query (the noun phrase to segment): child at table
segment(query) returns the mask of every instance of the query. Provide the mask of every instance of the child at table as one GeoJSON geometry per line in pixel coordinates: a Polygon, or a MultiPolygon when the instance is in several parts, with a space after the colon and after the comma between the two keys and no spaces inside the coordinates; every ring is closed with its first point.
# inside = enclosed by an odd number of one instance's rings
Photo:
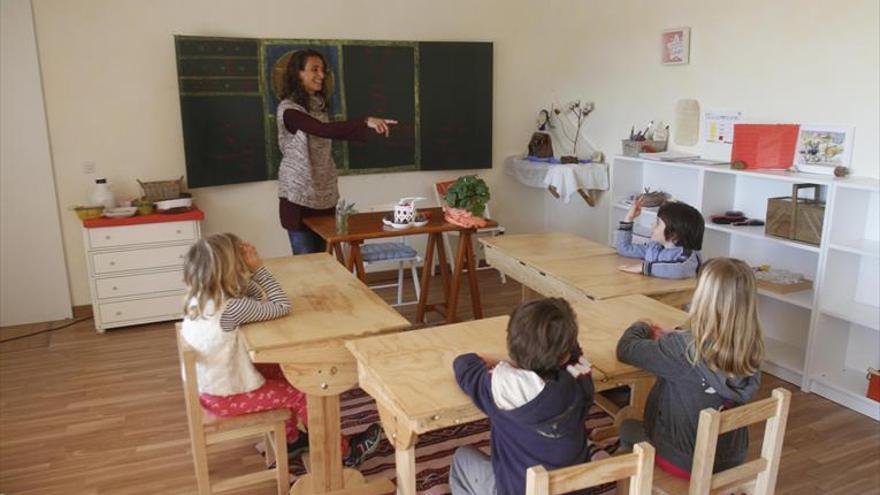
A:
{"type": "MultiPolygon", "coordinates": [[[[298,421],[306,422],[306,395],[289,384],[277,364],[252,364],[238,330],[241,324],[278,318],[289,313],[291,304],[280,285],[264,265],[254,246],[229,233],[210,235],[195,243],[185,255],[184,280],[187,288],[181,334],[183,339],[197,352],[196,368],[201,406],[216,416],[226,417],[287,407],[292,414],[286,425],[288,451],[293,455],[303,452],[308,446],[307,434],[296,429],[298,421]]],[[[363,433],[342,441],[346,465],[357,465],[377,447],[382,430],[375,423],[363,433]]]]}
{"type": "MultiPolygon", "coordinates": [[[[656,449],[656,465],[674,475],[688,479],[693,459],[700,411],[706,408],[722,410],[738,406],[751,400],[760,385],[760,367],[764,354],[762,331],[757,314],[756,285],[752,269],[743,261],[729,258],[714,258],[703,266],[687,319],[679,329],[663,332],[649,322],[639,321],[626,330],[618,343],[617,356],[620,361],[632,364],[656,375],[657,380],[648,397],[644,421],[624,420],[620,429],[621,446],[626,450],[642,440],[648,440],[656,449]]],[[[748,429],[743,427],[720,436],[715,457],[714,471],[718,472],[742,464],[748,449],[748,429]]]]}
{"type": "Polygon", "coordinates": [[[637,198],[624,219],[620,223],[615,235],[615,247],[621,256],[643,259],[642,263],[619,267],[624,271],[662,278],[677,279],[694,277],[701,264],[701,250],[705,224],[703,216],[694,207],[682,202],[667,202],[661,205],[657,213],[656,221],[652,229],[650,241],[644,244],[632,243],[633,222],[641,213],[641,199],[637,198]]]}
{"type": "Polygon", "coordinates": [[[457,449],[452,460],[449,484],[453,495],[523,494],[526,486],[526,469],[538,465],[553,469],[588,461],[588,447],[584,422],[592,404],[594,391],[590,366],[577,343],[578,325],[573,310],[563,298],[550,298],[526,302],[512,312],[507,329],[507,349],[511,360],[499,360],[471,353],[458,356],[454,362],[454,372],[461,388],[491,420],[491,458],[475,448],[468,446],[457,449]]]}

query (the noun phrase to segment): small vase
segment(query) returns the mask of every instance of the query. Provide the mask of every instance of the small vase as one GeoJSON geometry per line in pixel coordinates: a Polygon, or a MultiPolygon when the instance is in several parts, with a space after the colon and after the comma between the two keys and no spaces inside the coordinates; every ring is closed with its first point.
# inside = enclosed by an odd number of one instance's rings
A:
{"type": "Polygon", "coordinates": [[[336,228],[336,234],[348,234],[348,225],[349,215],[346,213],[336,212],[336,223],[335,221],[336,228]]]}

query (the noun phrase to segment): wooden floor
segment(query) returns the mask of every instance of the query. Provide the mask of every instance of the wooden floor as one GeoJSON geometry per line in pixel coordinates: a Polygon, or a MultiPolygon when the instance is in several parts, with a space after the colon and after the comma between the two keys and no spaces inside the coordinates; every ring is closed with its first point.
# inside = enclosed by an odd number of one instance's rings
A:
{"type": "MultiPolygon", "coordinates": [[[[59,330],[0,344],[0,492],[7,495],[56,494],[186,494],[196,493],[172,323],[166,323],[112,330],[102,335],[95,334],[90,319],[59,330]]],[[[817,396],[809,394],[767,375],[761,393],[764,397],[772,387],[784,386],[794,392],[777,492],[785,494],[880,494],[880,424],[817,396]]],[[[482,271],[479,276],[486,317],[508,313],[520,298],[520,285],[512,280],[502,286],[495,271],[482,271]]],[[[233,475],[261,468],[262,460],[250,444],[235,444],[212,455],[212,471],[233,475]]],[[[6,328],[0,334],[4,339],[49,327],[34,325],[12,329],[6,328]]],[[[241,493],[272,494],[272,484],[263,487],[241,493]]],[[[470,313],[466,291],[461,300],[463,319],[470,313]]],[[[413,318],[415,306],[402,308],[403,315],[413,318]]],[[[390,300],[391,289],[382,291],[390,300]]]]}

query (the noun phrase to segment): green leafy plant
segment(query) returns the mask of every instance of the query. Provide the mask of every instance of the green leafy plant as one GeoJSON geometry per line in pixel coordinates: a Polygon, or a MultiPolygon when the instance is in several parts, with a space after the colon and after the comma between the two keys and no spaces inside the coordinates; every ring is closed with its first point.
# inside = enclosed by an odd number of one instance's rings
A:
{"type": "Polygon", "coordinates": [[[461,176],[450,186],[444,198],[445,202],[451,207],[456,208],[465,209],[475,216],[479,217],[483,215],[487,203],[490,198],[490,194],[489,189],[485,181],[475,175],[461,176]]]}

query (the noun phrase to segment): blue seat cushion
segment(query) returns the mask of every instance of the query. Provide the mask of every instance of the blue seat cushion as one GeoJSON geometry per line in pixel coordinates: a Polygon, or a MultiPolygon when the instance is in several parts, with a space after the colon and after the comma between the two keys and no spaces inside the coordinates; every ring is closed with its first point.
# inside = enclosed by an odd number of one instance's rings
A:
{"type": "Polygon", "coordinates": [[[365,262],[372,262],[390,260],[398,260],[418,257],[417,251],[412,247],[405,244],[394,242],[387,242],[385,243],[372,243],[362,245],[361,249],[362,257],[365,262]]]}

